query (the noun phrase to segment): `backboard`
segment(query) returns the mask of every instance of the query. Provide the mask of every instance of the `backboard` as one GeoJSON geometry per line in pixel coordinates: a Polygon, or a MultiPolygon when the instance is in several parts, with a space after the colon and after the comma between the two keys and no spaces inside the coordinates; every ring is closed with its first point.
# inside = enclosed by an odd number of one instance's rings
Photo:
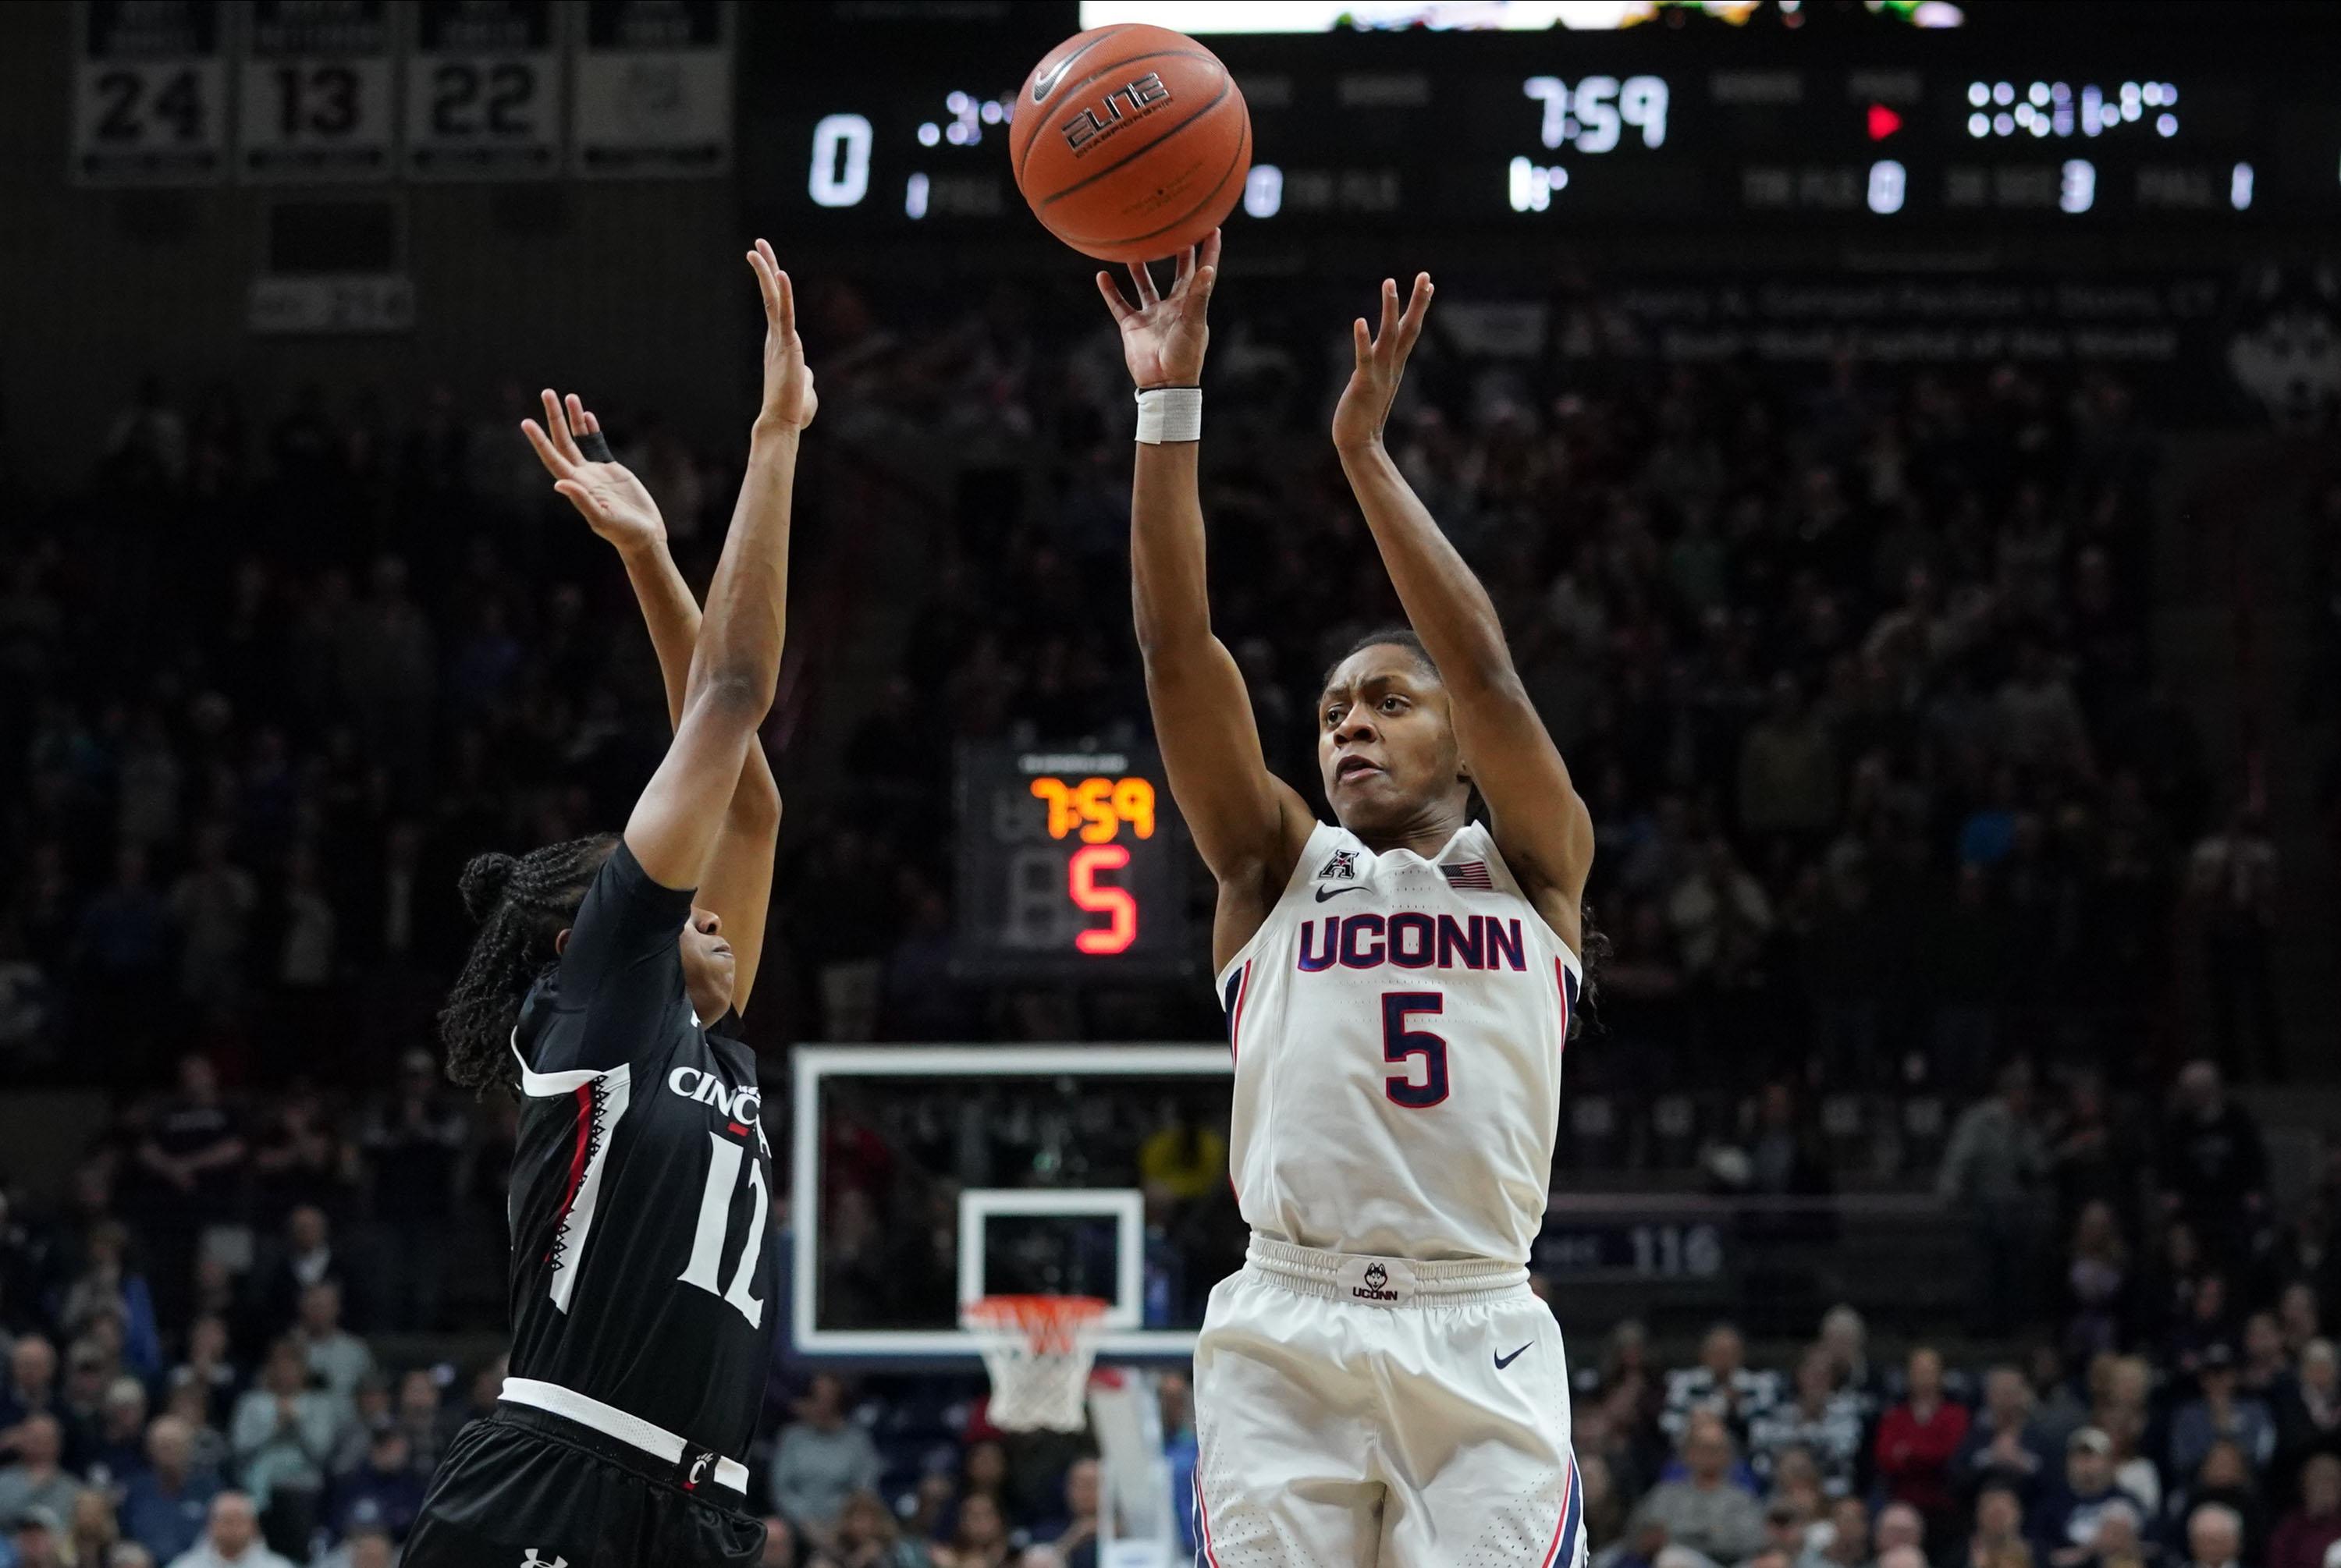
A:
{"type": "Polygon", "coordinates": [[[1110,1303],[1100,1361],[1183,1360],[1190,1355],[1209,1285],[1240,1264],[1245,1236],[1223,1169],[1232,1065],[1221,1045],[802,1047],[793,1056],[791,1341],[799,1356],[907,1366],[975,1363],[976,1345],[959,1325],[959,1307],[984,1295],[1037,1292],[1096,1295],[1110,1303]]]}

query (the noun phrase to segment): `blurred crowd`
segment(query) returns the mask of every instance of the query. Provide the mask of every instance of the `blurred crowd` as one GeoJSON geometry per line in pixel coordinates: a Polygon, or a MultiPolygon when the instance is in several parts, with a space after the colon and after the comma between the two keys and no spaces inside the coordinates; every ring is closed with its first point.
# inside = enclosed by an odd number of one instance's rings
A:
{"type": "MultiPolygon", "coordinates": [[[[1758,1365],[1728,1327],[1670,1367],[1633,1325],[1578,1351],[1579,1451],[1596,1552],[1627,1568],[2341,1568],[2341,1395],[2326,1333],[2341,1285],[2327,1186],[2277,1206],[2264,1138],[2226,1079],[2282,1079],[2289,1064],[2267,968],[2276,852],[2252,810],[2228,799],[2149,659],[2151,433],[2110,377],[1832,367],[1810,378],[1609,359],[1598,312],[1551,302],[1536,320],[1442,300],[1390,430],[1400,464],[1496,594],[1526,678],[1595,816],[1599,1033],[1571,1057],[1569,1099],[1623,1112],[1562,1125],[1563,1158],[1741,1194],[1821,1196],[1858,1177],[1935,1190],[1974,1248],[1969,1345],[2031,1346],[2018,1360],[1872,1359],[1851,1311],[1758,1365]],[[2173,987],[2184,943],[2206,980],[2209,1031],[2193,1037],[2173,987]]],[[[554,499],[513,431],[522,392],[396,414],[364,392],[309,390],[270,422],[247,418],[232,389],[144,385],[86,486],[0,513],[0,1074],[111,1097],[62,1198],[26,1202],[25,1169],[0,1170],[0,1568],[388,1564],[447,1437],[493,1399],[500,1367],[446,1336],[497,1328],[511,1107],[453,1097],[437,1075],[431,1018],[464,941],[454,871],[476,849],[520,849],[618,821],[666,739],[657,672],[617,565],[554,499]]],[[[895,679],[826,697],[850,789],[780,770],[792,803],[756,1041],[957,1038],[1210,1037],[1209,987],[1184,982],[1116,1000],[971,981],[951,969],[950,741],[1144,737],[1126,580],[1128,385],[1102,319],[1051,330],[1012,292],[937,323],[880,322],[844,287],[813,309],[831,462],[862,465],[928,567],[895,679]]],[[[1344,306],[1296,296],[1244,313],[1230,289],[1212,347],[1206,470],[1217,628],[1245,670],[1272,766],[1316,797],[1312,699],[1330,655],[1397,610],[1322,432],[1346,352],[1344,306]]],[[[781,1378],[754,1465],[772,1565],[1092,1563],[1099,1475],[1079,1444],[991,1433],[970,1383],[781,1378]]],[[[1190,1305],[1228,1261],[1223,1140],[1188,1107],[1117,1107],[1086,1159],[1155,1189],[1165,1296],[1190,1305]]],[[[874,1179],[837,1195],[822,1285],[877,1323],[949,1272],[897,1220],[931,1199],[874,1179]]],[[[686,575],[704,581],[735,482],[727,458],[622,410],[615,441],[662,502],[686,575]]],[[[978,1163],[1011,1186],[1068,1152],[998,1134],[978,1163]]],[[[839,1129],[872,1150],[913,1136],[908,1100],[839,1129]]],[[[1192,1421],[1174,1376],[1161,1403],[1173,1469],[1192,1468],[1192,1421]]],[[[817,552],[838,525],[809,466],[801,547],[817,552]]]]}
{"type": "MultiPolygon", "coordinates": [[[[2281,1077],[2286,1064],[2266,961],[2275,854],[2256,818],[2216,786],[2192,719],[2157,682],[2149,654],[2154,440],[2118,380],[2014,368],[1886,372],[1841,361],[1810,380],[1728,363],[1669,368],[1570,352],[1605,328],[1557,304],[1531,321],[1441,298],[1390,425],[1402,470],[1495,594],[1525,678],[1594,814],[1599,844],[1589,899],[1610,943],[1602,1020],[1638,1077],[1679,1082],[1689,1060],[1839,1085],[1923,1081],[1973,1094],[2011,1051],[2093,1067],[2147,1040],[2171,1053],[2169,974],[2180,912],[2205,956],[2217,1049],[2235,1071],[2281,1077]]],[[[936,587],[918,614],[902,680],[857,739],[860,763],[913,802],[879,852],[911,865],[943,782],[928,765],[935,716],[963,735],[1104,735],[1142,710],[1126,595],[1128,382],[1111,333],[1050,342],[1007,297],[948,339],[950,379],[907,372],[880,383],[896,427],[943,433],[960,456],[936,587]]],[[[1399,611],[1323,432],[1350,353],[1340,301],[1294,301],[1216,327],[1204,457],[1216,630],[1244,668],[1272,767],[1317,797],[1312,700],[1331,658],[1399,611]]],[[[885,962],[883,934],[838,933],[826,962],[885,962]]],[[[939,361],[870,328],[863,366],[939,361]]]]}
{"type": "MultiPolygon", "coordinates": [[[[1939,1176],[1949,1213],[1976,1226],[1979,1324],[1901,1325],[1890,1359],[1854,1306],[1832,1307],[1808,1343],[1751,1344],[1728,1321],[1689,1342],[1629,1320],[1574,1346],[1573,1421],[1589,1539],[1599,1568],[2325,1568],[2341,1562],[2341,1363],[2329,1333],[2341,1271],[2327,1187],[2285,1216],[2272,1199],[2262,1133],[2207,1061],[2181,1072],[2150,1163],[2117,1146],[2050,1148],[2018,1072],[1961,1116],[1939,1176]],[[2024,1190],[2065,1239],[2017,1257],[2009,1217],[2024,1190]]],[[[334,1218],[333,1161],[277,1166],[239,1131],[200,1055],[188,1057],[166,1111],[83,1166],[66,1213],[0,1216],[0,1563],[9,1568],[389,1567],[449,1438],[493,1403],[503,1366],[493,1351],[461,1360],[422,1303],[435,1231],[334,1218]],[[273,1229],[236,1226],[214,1195],[284,1196],[273,1229]]],[[[1003,1433],[991,1424],[981,1382],[959,1372],[869,1375],[857,1385],[782,1357],[751,1464],[751,1504],[766,1516],[768,1568],[1093,1568],[1098,1554],[1101,1459],[1086,1434],[1003,1433]]],[[[455,1185],[453,1137],[398,1140],[396,1115],[379,1115],[347,1159],[377,1165],[383,1179],[455,1185]]],[[[1138,1165],[1150,1189],[1192,1176],[1225,1186],[1225,1142],[1172,1122],[1145,1143],[1138,1165]]],[[[1164,1370],[1153,1393],[1175,1496],[1191,1483],[1197,1439],[1185,1377],[1164,1370]]],[[[1559,1303],[1569,1281],[1534,1274],[1532,1287],[1559,1303]]],[[[435,1094],[419,1060],[411,1095],[435,1094]]]]}
{"type": "Polygon", "coordinates": [[[2180,1352],[2166,1345],[2070,1357],[2042,1341],[2026,1357],[1959,1368],[1923,1343],[1893,1366],[1870,1358],[1859,1316],[1838,1308],[1784,1367],[1753,1366],[1737,1329],[1720,1324],[1705,1335],[1693,1367],[1654,1368],[1638,1325],[1611,1334],[1599,1368],[1579,1366],[1576,1439],[1596,1563],[1670,1568],[1737,1563],[1751,1568],[2102,1568],[2154,1563],[2322,1568],[2341,1536],[2341,1435],[2334,1343],[2322,1335],[2316,1297],[2286,1295],[2282,1312],[2251,1311],[2180,1352]]]}
{"type": "MultiPolygon", "coordinates": [[[[658,677],[645,637],[611,634],[633,618],[623,578],[583,527],[548,510],[544,479],[516,434],[519,389],[473,420],[438,399],[403,432],[368,398],[333,412],[314,388],[264,433],[246,430],[232,391],[214,386],[186,411],[150,382],[119,419],[99,472],[84,491],[17,506],[6,525],[9,582],[0,596],[0,730],[13,740],[0,780],[0,839],[16,872],[0,906],[0,1059],[27,1076],[159,1088],[185,1048],[202,1048],[241,1082],[379,1084],[401,1050],[430,1044],[436,1001],[467,938],[453,881],[464,858],[484,847],[523,848],[601,825],[623,809],[665,743],[658,677]]],[[[724,479],[646,419],[631,456],[664,495],[678,552],[705,549],[701,516],[724,479]]]]}
{"type": "MultiPolygon", "coordinates": [[[[1609,945],[1601,1018],[1642,1083],[1694,1081],[1685,1064],[1725,1057],[1745,1079],[1980,1092],[2008,1053],[2091,1070],[2147,1041],[2166,1067],[2203,1044],[2239,1076],[2284,1077],[2283,1033],[2268,970],[2276,851],[2254,812],[2213,779],[2192,719],[2155,680],[2148,646],[2154,441],[2118,381],[2016,369],[1892,372],[1840,362],[1813,378],[1579,355],[1599,319],[1497,332],[1460,300],[1435,313],[1390,432],[1403,469],[1497,595],[1524,675],[1595,815],[1599,849],[1589,898],[1609,945]],[[2173,947],[2195,946],[2216,1037],[2175,1038],[2173,947]]],[[[464,411],[443,393],[402,432],[377,398],[310,392],[258,431],[223,385],[182,404],[150,382],[123,412],[92,484],[18,511],[0,615],[0,840],[21,873],[0,908],[0,1059],[35,1072],[159,1085],[180,1047],[197,1042],[257,1082],[365,1074],[364,1050],[314,1052],[321,1037],[393,1052],[417,1042],[462,930],[452,871],[480,847],[517,848],[617,819],[664,739],[656,673],[615,565],[550,495],[509,422],[527,408],[517,387],[464,411]]],[[[781,771],[791,794],[766,1040],[1111,1037],[1122,1014],[1209,1029],[1210,997],[1176,983],[1121,1011],[953,974],[947,745],[955,739],[1143,737],[1126,581],[1127,390],[1109,330],[1044,332],[1010,293],[934,332],[882,325],[841,286],[821,303],[827,455],[892,483],[926,576],[895,679],[824,695],[851,789],[781,771]]],[[[1322,432],[1347,340],[1295,324],[1338,311],[1291,301],[1220,323],[1205,462],[1218,630],[1244,667],[1273,767],[1317,795],[1310,700],[1330,654],[1397,610],[1322,432]]],[[[662,501],[688,573],[718,547],[732,476],[652,416],[616,414],[618,443],[662,501]]],[[[818,551],[825,519],[815,470],[800,551],[818,551]]]]}

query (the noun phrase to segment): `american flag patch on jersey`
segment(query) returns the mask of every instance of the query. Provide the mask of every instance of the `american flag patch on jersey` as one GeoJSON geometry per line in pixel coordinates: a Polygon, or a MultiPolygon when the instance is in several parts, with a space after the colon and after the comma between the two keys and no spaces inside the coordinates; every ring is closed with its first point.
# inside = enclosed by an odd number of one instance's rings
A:
{"type": "Polygon", "coordinates": [[[1452,888],[1466,890],[1493,890],[1492,882],[1487,863],[1479,859],[1452,864],[1442,864],[1439,868],[1452,888]]]}

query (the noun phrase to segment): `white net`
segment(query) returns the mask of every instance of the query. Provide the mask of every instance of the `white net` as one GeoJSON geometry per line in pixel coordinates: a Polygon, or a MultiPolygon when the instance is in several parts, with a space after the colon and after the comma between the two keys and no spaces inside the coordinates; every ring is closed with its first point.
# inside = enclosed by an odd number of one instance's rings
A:
{"type": "Polygon", "coordinates": [[[1053,1430],[1076,1433],[1086,1424],[1086,1391],[1107,1304],[1091,1297],[1051,1295],[1001,1295],[983,1298],[962,1308],[962,1326],[978,1339],[992,1389],[987,1414],[993,1424],[1006,1431],[1053,1430]]]}

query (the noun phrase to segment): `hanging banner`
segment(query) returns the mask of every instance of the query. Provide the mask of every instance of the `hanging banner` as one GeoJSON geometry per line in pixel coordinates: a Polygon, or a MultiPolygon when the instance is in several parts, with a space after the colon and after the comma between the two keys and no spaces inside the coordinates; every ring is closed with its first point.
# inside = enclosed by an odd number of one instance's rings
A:
{"type": "Polygon", "coordinates": [[[251,0],[240,82],[237,145],[238,178],[250,182],[386,180],[393,171],[396,104],[388,0],[251,0]]]}
{"type": "Polygon", "coordinates": [[[406,75],[405,168],[416,179],[517,179],[553,177],[560,172],[563,85],[556,30],[557,13],[551,0],[421,0],[406,75]]]}
{"type": "Polygon", "coordinates": [[[75,14],[75,109],[71,178],[79,184],[184,184],[214,182],[224,173],[227,144],[227,81],[223,7],[214,0],[85,0],[75,14]]]}
{"type": "Polygon", "coordinates": [[[732,153],[733,62],[731,7],[722,0],[588,0],[578,53],[573,124],[573,172],[585,177],[610,178],[718,174],[729,169],[732,153]]]}

